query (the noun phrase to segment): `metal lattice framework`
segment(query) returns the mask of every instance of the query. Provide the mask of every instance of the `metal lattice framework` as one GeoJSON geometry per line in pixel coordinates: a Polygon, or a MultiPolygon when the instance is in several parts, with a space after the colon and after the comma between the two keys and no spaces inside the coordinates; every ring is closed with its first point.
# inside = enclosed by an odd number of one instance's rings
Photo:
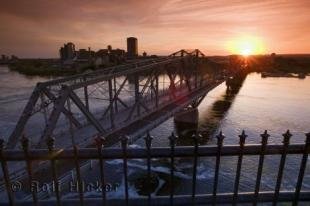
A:
{"type": "Polygon", "coordinates": [[[196,49],[190,52],[183,50],[174,53],[167,57],[163,57],[116,66],[100,70],[37,84],[13,132],[9,138],[8,147],[13,149],[24,132],[33,137],[32,142],[36,147],[41,147],[46,139],[50,136],[56,137],[56,143],[65,147],[74,144],[89,145],[89,137],[98,134],[107,138],[108,142],[113,142],[113,136],[118,133],[135,133],[139,135],[156,126],[177,112],[187,107],[197,107],[207,93],[226,79],[227,75],[221,67],[208,66],[208,60],[203,53],[196,49]]]}

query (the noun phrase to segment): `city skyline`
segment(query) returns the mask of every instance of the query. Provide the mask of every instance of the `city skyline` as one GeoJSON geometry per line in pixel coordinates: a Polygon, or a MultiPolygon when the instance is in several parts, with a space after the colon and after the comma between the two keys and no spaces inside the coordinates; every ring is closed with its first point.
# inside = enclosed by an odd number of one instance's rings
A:
{"type": "Polygon", "coordinates": [[[221,1],[192,1],[170,0],[148,1],[115,1],[111,2],[99,1],[91,1],[91,3],[83,1],[44,1],[32,0],[20,2],[0,0],[1,5],[0,10],[0,54],[14,54],[21,57],[58,57],[58,48],[65,42],[74,42],[82,48],[90,47],[97,50],[111,44],[126,51],[126,38],[133,35],[139,39],[140,53],[144,51],[154,54],[165,55],[183,48],[187,49],[198,48],[209,55],[226,55],[234,53],[255,53],[309,53],[310,45],[309,29],[310,15],[310,2],[304,0],[292,1],[279,0],[273,1],[255,1],[249,2],[241,0],[229,2],[221,1]],[[243,39],[251,39],[255,48],[251,48],[243,39]]]}

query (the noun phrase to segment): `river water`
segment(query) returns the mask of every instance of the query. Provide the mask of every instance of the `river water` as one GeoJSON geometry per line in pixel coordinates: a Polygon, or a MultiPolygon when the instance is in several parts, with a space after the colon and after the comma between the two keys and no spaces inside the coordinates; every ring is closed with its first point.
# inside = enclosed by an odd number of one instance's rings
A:
{"type": "MultiPolygon", "coordinates": [[[[253,73],[248,75],[239,91],[232,95],[226,94],[226,85],[222,84],[209,93],[198,108],[199,114],[199,121],[198,130],[211,133],[211,136],[222,130],[226,137],[223,144],[236,144],[239,140],[238,136],[244,129],[248,136],[247,143],[260,143],[260,134],[267,130],[271,135],[269,143],[281,143],[283,133],[288,129],[293,133],[291,143],[304,142],[306,132],[310,132],[310,76],[304,79],[290,78],[261,78],[260,74],[253,73]]],[[[47,81],[49,78],[35,77],[28,77],[11,71],[5,66],[0,66],[0,136],[6,139],[12,131],[36,83],[40,81],[47,81]]],[[[214,170],[214,157],[199,160],[197,193],[211,192],[212,184],[205,184],[211,181],[214,170]]],[[[191,184],[192,159],[178,159],[177,164],[177,171],[178,181],[176,194],[186,193],[191,184]]],[[[235,171],[236,158],[222,158],[219,190],[227,192],[232,190],[235,171]]],[[[240,190],[253,190],[255,181],[255,172],[257,168],[258,157],[246,157],[242,171],[240,190]]],[[[173,118],[171,118],[150,132],[154,137],[153,146],[168,146],[168,137],[175,129],[173,118]]],[[[289,155],[282,187],[286,189],[294,189],[300,162],[300,156],[289,155]]],[[[267,157],[264,172],[262,180],[262,188],[268,190],[273,189],[275,184],[279,157],[267,157]]],[[[166,178],[164,174],[170,174],[166,161],[154,161],[153,169],[159,176],[161,186],[156,189],[156,194],[165,194],[168,190],[164,183],[166,178]]],[[[142,164],[138,161],[130,163],[131,178],[135,179],[142,164]]],[[[308,165],[303,187],[310,189],[310,169],[308,165]]],[[[206,144],[215,144],[215,137],[202,142],[206,144]]],[[[138,147],[144,146],[144,142],[140,139],[134,144],[138,147]]],[[[110,164],[118,167],[119,161],[111,161],[110,164]]]]}

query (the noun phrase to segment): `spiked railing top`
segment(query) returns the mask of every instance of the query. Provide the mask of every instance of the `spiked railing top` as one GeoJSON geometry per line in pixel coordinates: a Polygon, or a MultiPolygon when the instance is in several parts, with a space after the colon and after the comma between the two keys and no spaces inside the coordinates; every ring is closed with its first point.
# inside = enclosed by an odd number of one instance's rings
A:
{"type": "Polygon", "coordinates": [[[290,141],[290,139],[292,136],[292,135],[288,129],[287,132],[283,134],[284,139],[283,142],[285,145],[288,145],[290,141]]]}
{"type": "Polygon", "coordinates": [[[266,129],[262,135],[261,133],[262,141],[262,145],[266,145],[268,143],[268,139],[270,136],[267,131],[266,129]]]}
{"type": "Polygon", "coordinates": [[[245,133],[245,131],[243,130],[241,135],[239,135],[240,140],[239,144],[240,142],[240,145],[244,145],[245,144],[245,140],[247,136],[245,133]]]}
{"type": "Polygon", "coordinates": [[[171,136],[169,136],[169,141],[171,142],[169,142],[171,147],[174,147],[178,138],[179,137],[175,136],[176,135],[172,132],[171,136]]]}
{"type": "Polygon", "coordinates": [[[194,140],[194,146],[196,146],[196,147],[199,145],[199,141],[202,137],[200,134],[196,133],[192,135],[192,139],[194,140]]]}
{"type": "Polygon", "coordinates": [[[21,139],[21,143],[23,150],[27,151],[29,148],[29,140],[24,134],[21,139]]]}
{"type": "Polygon", "coordinates": [[[1,137],[0,142],[0,150],[1,152],[4,148],[4,141],[1,137]]]}
{"type": "Polygon", "coordinates": [[[147,150],[148,149],[150,149],[152,144],[152,141],[153,137],[148,133],[150,132],[148,132],[146,137],[144,138],[147,150]]]}
{"type": "Polygon", "coordinates": [[[223,141],[225,137],[223,133],[222,132],[221,130],[220,132],[216,137],[218,141],[217,142],[218,146],[222,146],[223,145],[223,141]]]}
{"type": "Polygon", "coordinates": [[[105,138],[98,135],[97,134],[95,138],[94,138],[97,148],[102,148],[103,147],[105,142],[105,138]]]}
{"type": "Polygon", "coordinates": [[[124,149],[126,149],[128,145],[128,143],[129,137],[127,135],[123,135],[120,139],[121,143],[121,147],[124,149]]]}
{"type": "Polygon", "coordinates": [[[54,149],[55,145],[54,142],[55,144],[55,139],[52,137],[48,137],[46,141],[46,142],[48,149],[48,150],[52,151],[54,149]]]}
{"type": "Polygon", "coordinates": [[[310,144],[310,132],[306,134],[306,144],[310,144]]]}

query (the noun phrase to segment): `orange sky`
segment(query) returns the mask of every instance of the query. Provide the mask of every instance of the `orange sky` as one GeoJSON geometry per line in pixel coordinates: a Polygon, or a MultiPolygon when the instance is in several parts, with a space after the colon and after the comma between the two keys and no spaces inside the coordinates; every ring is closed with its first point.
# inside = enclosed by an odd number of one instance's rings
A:
{"type": "Polygon", "coordinates": [[[126,36],[136,36],[139,41],[139,53],[146,51],[151,54],[168,54],[180,49],[198,48],[208,55],[219,55],[228,54],[232,52],[228,45],[244,36],[257,38],[264,47],[264,52],[269,53],[273,52],[280,53],[310,53],[310,0],[272,0],[268,1],[244,0],[229,1],[199,0],[117,0],[110,1],[102,0],[27,0],[23,1],[13,0],[0,0],[0,53],[13,54],[23,57],[57,57],[59,47],[65,42],[71,41],[75,43],[77,48],[86,48],[90,45],[94,50],[105,47],[110,44],[114,47],[126,49],[126,36]]]}

